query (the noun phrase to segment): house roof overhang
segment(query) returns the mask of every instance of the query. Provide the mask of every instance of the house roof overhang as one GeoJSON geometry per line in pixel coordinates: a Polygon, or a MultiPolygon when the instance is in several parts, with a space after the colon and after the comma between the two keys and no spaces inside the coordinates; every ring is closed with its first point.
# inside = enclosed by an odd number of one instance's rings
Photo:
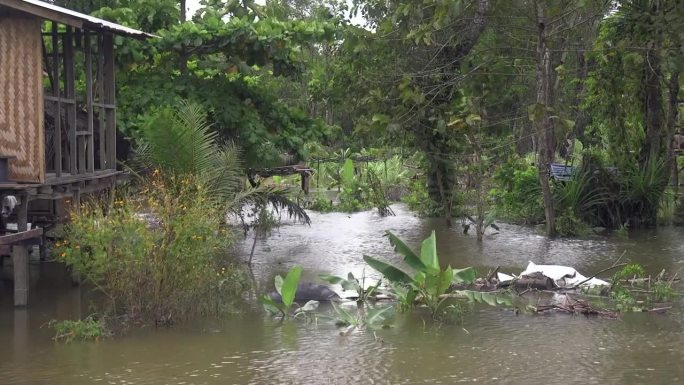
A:
{"type": "Polygon", "coordinates": [[[144,32],[98,18],[61,7],[47,2],[36,0],[0,0],[0,6],[8,8],[48,20],[55,21],[76,28],[87,29],[99,31],[107,31],[119,35],[143,39],[157,36],[144,32]]]}

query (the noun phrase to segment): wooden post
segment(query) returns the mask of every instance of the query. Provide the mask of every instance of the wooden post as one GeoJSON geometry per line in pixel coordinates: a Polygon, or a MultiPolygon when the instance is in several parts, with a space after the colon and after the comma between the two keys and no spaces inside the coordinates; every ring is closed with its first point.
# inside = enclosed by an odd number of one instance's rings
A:
{"type": "Polygon", "coordinates": [[[80,213],[81,201],[81,195],[80,188],[77,188],[73,190],[72,209],[73,211],[74,209],[76,213],[80,213]]]}
{"type": "Polygon", "coordinates": [[[104,34],[103,39],[104,61],[104,100],[106,119],[106,138],[103,139],[106,141],[106,161],[107,165],[106,169],[116,169],[116,114],[115,105],[116,101],[115,94],[115,65],[113,36],[110,34],[104,34]]]}
{"type": "MultiPolygon", "coordinates": [[[[13,268],[14,282],[14,302],[15,306],[25,306],[28,304],[29,292],[29,262],[27,246],[23,244],[17,244],[12,247],[13,268]]],[[[17,233],[27,231],[28,207],[28,196],[23,195],[17,209],[17,233]]]]}
{"type": "Polygon", "coordinates": [[[65,97],[70,100],[66,104],[65,119],[68,137],[69,148],[68,155],[68,162],[69,172],[74,175],[79,173],[78,156],[78,147],[77,140],[75,86],[74,60],[73,37],[72,27],[67,27],[62,41],[63,51],[64,79],[64,91],[65,97]]]}
{"type": "Polygon", "coordinates": [[[59,48],[58,29],[57,23],[53,22],[52,25],[52,53],[53,87],[52,91],[53,95],[56,99],[55,106],[56,110],[54,124],[53,144],[54,150],[54,164],[56,176],[59,177],[62,175],[62,155],[61,132],[61,119],[62,113],[61,109],[60,94],[59,48]]]}
{"type": "Polygon", "coordinates": [[[87,172],[92,173],[94,172],[94,122],[93,99],[93,75],[92,42],[89,30],[85,30],[84,37],[85,66],[86,84],[86,98],[87,120],[87,130],[89,134],[87,140],[87,172]]]}
{"type": "Polygon", "coordinates": [[[301,175],[301,187],[304,192],[305,195],[309,195],[310,180],[310,176],[309,172],[303,172],[299,175],[301,175]]]}
{"type": "Polygon", "coordinates": [[[96,37],[97,45],[97,100],[99,104],[99,112],[98,116],[99,120],[98,132],[99,146],[99,170],[106,169],[105,146],[105,125],[104,92],[104,60],[103,37],[101,33],[96,37]]]}

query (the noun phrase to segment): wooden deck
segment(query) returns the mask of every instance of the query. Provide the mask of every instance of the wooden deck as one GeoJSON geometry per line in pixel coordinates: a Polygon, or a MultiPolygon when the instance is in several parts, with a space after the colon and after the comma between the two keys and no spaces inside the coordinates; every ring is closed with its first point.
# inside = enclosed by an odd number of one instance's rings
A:
{"type": "Polygon", "coordinates": [[[5,195],[10,194],[26,196],[30,199],[58,199],[72,197],[76,194],[85,193],[85,194],[94,192],[111,187],[119,180],[123,179],[127,176],[122,171],[114,170],[102,170],[91,173],[78,174],[74,175],[68,174],[62,174],[59,178],[53,173],[47,173],[45,183],[0,182],[0,194],[5,195]]]}

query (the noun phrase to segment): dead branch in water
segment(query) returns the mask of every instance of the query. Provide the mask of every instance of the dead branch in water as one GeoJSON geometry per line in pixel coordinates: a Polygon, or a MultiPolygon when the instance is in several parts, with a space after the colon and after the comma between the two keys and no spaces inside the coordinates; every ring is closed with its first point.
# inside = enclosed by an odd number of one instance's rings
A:
{"type": "Polygon", "coordinates": [[[608,318],[617,318],[617,313],[603,309],[597,309],[591,306],[587,301],[581,300],[576,300],[567,295],[566,296],[561,304],[539,305],[532,308],[538,313],[553,310],[561,311],[572,314],[579,314],[587,316],[598,316],[608,318]]]}
{"type": "Polygon", "coordinates": [[[579,287],[583,284],[598,276],[600,274],[618,267],[622,267],[627,265],[627,263],[623,263],[619,264],[614,264],[609,267],[598,272],[593,275],[570,288],[568,289],[575,289],[579,287]]]}

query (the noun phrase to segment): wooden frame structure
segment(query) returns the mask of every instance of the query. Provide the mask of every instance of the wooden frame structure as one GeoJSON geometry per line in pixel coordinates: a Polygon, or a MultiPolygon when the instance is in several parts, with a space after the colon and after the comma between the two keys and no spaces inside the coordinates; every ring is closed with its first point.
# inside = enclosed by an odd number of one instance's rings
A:
{"type": "Polygon", "coordinates": [[[17,198],[16,217],[17,229],[12,234],[0,227],[0,255],[12,251],[16,306],[23,306],[28,304],[28,246],[42,241],[44,225],[60,220],[61,201],[68,198],[77,208],[83,194],[93,194],[113,187],[123,176],[116,163],[116,104],[114,35],[143,39],[154,36],[149,34],[37,0],[0,0],[0,164],[3,168],[0,183],[0,198],[10,194],[17,198]],[[28,222],[42,226],[30,230],[28,222]]]}

